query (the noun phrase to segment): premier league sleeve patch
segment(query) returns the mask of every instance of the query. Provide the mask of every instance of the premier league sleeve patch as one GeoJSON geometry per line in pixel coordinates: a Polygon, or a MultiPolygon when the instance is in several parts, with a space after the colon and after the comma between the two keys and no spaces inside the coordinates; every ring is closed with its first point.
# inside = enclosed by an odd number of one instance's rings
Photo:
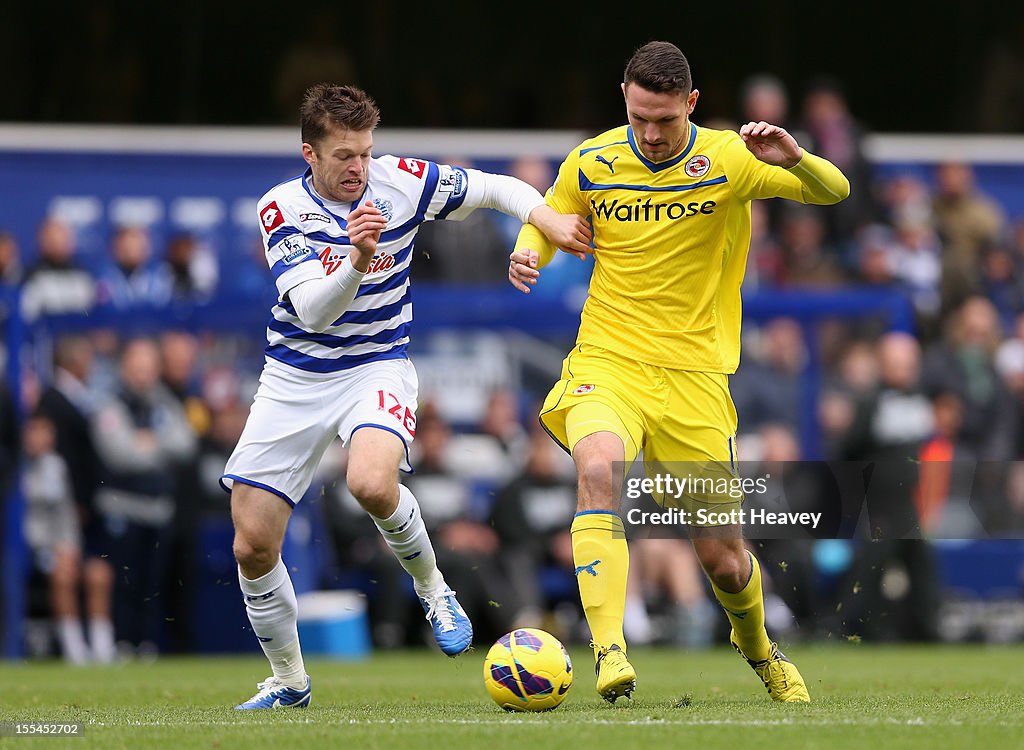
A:
{"type": "Polygon", "coordinates": [[[304,236],[298,235],[284,239],[280,246],[280,251],[283,253],[282,262],[288,265],[293,265],[310,255],[312,251],[306,244],[304,236]]]}

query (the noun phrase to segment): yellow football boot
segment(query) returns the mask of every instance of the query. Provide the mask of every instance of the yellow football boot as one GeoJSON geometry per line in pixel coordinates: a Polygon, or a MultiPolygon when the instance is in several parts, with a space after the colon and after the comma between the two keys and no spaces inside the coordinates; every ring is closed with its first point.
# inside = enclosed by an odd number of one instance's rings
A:
{"type": "Polygon", "coordinates": [[[736,642],[734,630],[730,635],[730,641],[734,648],[747,662],[762,681],[773,700],[783,702],[810,702],[810,697],[804,680],[796,667],[779,649],[777,643],[772,642],[770,655],[766,660],[754,661],[745,657],[736,642]]]}
{"type": "Polygon", "coordinates": [[[630,698],[636,687],[636,674],[634,669],[619,646],[614,644],[608,648],[595,647],[597,658],[595,669],[597,677],[597,691],[608,703],[614,703],[618,697],[623,696],[630,698]]]}

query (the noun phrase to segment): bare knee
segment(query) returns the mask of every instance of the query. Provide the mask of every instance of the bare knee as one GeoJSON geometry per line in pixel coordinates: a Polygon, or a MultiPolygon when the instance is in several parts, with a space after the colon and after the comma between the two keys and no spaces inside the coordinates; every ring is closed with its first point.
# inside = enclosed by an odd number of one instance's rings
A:
{"type": "Polygon", "coordinates": [[[399,493],[397,475],[387,471],[376,470],[350,463],[346,478],[349,491],[366,511],[377,518],[387,518],[392,514],[397,506],[399,493]]]}
{"type": "Polygon", "coordinates": [[[76,551],[61,549],[55,557],[55,563],[51,575],[51,582],[55,587],[66,588],[75,588],[79,582],[80,568],[80,558],[76,551]]]}
{"type": "Polygon", "coordinates": [[[723,543],[712,545],[698,546],[697,550],[702,566],[709,578],[715,586],[727,592],[735,593],[743,589],[749,580],[751,573],[751,565],[748,555],[741,545],[727,544],[723,543]]]}
{"type": "Polygon", "coordinates": [[[246,577],[257,577],[268,572],[275,567],[280,556],[280,546],[267,540],[247,536],[236,531],[233,546],[233,552],[235,558],[246,577]],[[263,571],[258,574],[253,574],[253,571],[263,571]]]}
{"type": "Polygon", "coordinates": [[[232,519],[235,531],[233,553],[243,575],[251,580],[270,572],[277,564],[280,557],[282,543],[292,509],[277,496],[264,490],[235,482],[232,492],[232,519]]]}
{"type": "Polygon", "coordinates": [[[84,562],[82,574],[85,587],[89,590],[108,590],[112,588],[114,576],[112,565],[106,559],[95,557],[91,557],[84,562]]]}

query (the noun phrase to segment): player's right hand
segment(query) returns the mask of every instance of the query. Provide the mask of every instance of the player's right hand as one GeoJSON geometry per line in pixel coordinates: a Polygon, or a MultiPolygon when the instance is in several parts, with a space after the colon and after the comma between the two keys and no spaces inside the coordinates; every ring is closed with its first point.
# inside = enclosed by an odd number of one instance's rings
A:
{"type": "Polygon", "coordinates": [[[544,233],[549,241],[563,251],[573,255],[583,260],[589,254],[593,254],[593,250],[590,246],[592,235],[591,227],[586,219],[575,214],[561,214],[546,205],[542,205],[535,208],[529,216],[530,222],[544,233]]]}
{"type": "Polygon", "coordinates": [[[511,284],[520,291],[529,294],[531,286],[536,284],[540,274],[537,265],[539,261],[539,254],[535,251],[526,249],[519,251],[513,251],[510,255],[508,278],[511,284]]]}
{"type": "Polygon", "coordinates": [[[347,222],[348,235],[353,249],[350,254],[353,265],[359,270],[365,272],[368,268],[374,254],[382,232],[386,228],[387,222],[382,213],[368,200],[366,203],[358,207],[349,214],[347,222]]]}

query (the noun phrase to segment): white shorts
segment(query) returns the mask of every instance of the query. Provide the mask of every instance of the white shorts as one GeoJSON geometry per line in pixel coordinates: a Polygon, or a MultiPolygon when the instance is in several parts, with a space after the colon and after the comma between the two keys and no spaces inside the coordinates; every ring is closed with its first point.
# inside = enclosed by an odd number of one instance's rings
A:
{"type": "Polygon", "coordinates": [[[418,395],[418,379],[412,363],[406,359],[375,361],[341,372],[327,375],[302,371],[268,359],[261,375],[260,382],[245,428],[220,480],[222,487],[229,493],[235,481],[273,492],[294,507],[309,487],[323,455],[330,443],[339,435],[347,445],[355,431],[363,427],[376,427],[396,434],[405,444],[405,455],[399,468],[410,474],[409,449],[415,434],[415,413],[418,395]]]}

